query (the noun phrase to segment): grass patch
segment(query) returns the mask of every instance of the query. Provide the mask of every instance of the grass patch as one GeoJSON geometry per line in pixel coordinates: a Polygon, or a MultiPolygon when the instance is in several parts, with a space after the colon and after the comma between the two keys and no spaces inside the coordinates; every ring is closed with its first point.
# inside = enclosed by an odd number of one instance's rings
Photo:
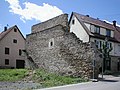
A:
{"type": "Polygon", "coordinates": [[[28,81],[30,80],[31,82],[31,80],[37,83],[40,83],[41,84],[43,88],[56,86],[60,86],[64,85],[73,84],[84,82],[88,81],[87,80],[79,78],[75,78],[67,76],[63,76],[53,73],[49,73],[43,70],[39,69],[33,71],[25,69],[0,69],[0,81],[15,81],[22,80],[23,78],[27,80],[28,81]]]}
{"type": "Polygon", "coordinates": [[[59,86],[71,84],[74,84],[82,82],[85,82],[88,81],[80,78],[74,78],[66,76],[61,76],[57,74],[51,73],[47,73],[46,71],[42,70],[36,70],[36,72],[33,77],[33,81],[34,80],[42,84],[43,87],[48,87],[59,86]]]}
{"type": "Polygon", "coordinates": [[[27,70],[25,69],[0,69],[0,81],[15,81],[20,80],[26,76],[27,70]]]}

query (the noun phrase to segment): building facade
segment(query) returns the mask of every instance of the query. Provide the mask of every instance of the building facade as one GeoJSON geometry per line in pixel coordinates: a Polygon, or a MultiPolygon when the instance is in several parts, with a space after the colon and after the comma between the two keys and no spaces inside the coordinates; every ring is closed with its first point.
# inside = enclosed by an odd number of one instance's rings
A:
{"type": "Polygon", "coordinates": [[[73,12],[71,15],[69,22],[70,30],[70,32],[72,32],[76,34],[78,38],[84,42],[95,42],[96,46],[99,50],[102,49],[104,44],[105,44],[107,38],[107,48],[110,49],[112,48],[112,51],[110,52],[111,60],[108,60],[110,61],[105,64],[109,67],[109,70],[116,71],[114,72],[119,71],[120,71],[120,27],[116,26],[116,21],[113,21],[113,24],[110,24],[104,21],[98,20],[100,19],[95,19],[91,17],[88,15],[83,15],[73,12]]]}
{"type": "Polygon", "coordinates": [[[16,25],[7,29],[7,27],[5,27],[3,32],[0,33],[0,67],[3,68],[24,68],[25,66],[25,58],[26,57],[22,56],[22,50],[26,49],[25,48],[25,39],[24,37],[17,26],[16,25]]]}

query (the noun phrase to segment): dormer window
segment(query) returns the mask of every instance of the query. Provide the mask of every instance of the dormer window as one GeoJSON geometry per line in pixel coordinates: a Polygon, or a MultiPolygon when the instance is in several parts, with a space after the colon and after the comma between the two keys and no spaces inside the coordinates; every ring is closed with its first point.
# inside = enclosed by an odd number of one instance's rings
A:
{"type": "Polygon", "coordinates": [[[106,30],[106,36],[111,37],[111,30],[107,29],[106,30]]]}
{"type": "Polygon", "coordinates": [[[95,26],[94,29],[94,33],[100,34],[100,27],[99,26],[95,26]]]}

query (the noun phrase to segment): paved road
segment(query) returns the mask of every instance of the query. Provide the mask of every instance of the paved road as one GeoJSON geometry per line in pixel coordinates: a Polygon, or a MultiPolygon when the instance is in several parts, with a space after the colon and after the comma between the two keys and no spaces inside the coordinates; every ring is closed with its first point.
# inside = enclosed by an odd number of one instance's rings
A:
{"type": "Polygon", "coordinates": [[[107,78],[98,82],[90,82],[78,84],[72,85],[63,86],[51,88],[45,89],[38,89],[41,90],[120,90],[120,77],[113,77],[109,76],[111,77],[108,76],[107,78]]]}

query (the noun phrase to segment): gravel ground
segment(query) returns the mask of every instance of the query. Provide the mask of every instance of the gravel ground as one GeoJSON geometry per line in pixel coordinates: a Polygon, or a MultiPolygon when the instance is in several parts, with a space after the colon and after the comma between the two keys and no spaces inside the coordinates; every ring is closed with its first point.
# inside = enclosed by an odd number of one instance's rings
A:
{"type": "Polygon", "coordinates": [[[29,90],[38,89],[39,87],[39,89],[43,87],[38,83],[35,83],[31,81],[27,82],[21,81],[17,81],[19,82],[0,82],[0,90],[29,90]]]}

